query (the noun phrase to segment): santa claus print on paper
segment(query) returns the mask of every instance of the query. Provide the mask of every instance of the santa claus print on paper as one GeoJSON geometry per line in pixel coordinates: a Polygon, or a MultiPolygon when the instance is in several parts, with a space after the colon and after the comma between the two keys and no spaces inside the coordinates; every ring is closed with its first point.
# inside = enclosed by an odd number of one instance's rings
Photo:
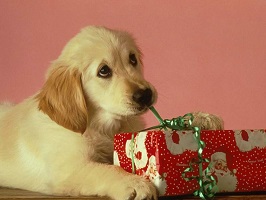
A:
{"type": "Polygon", "coordinates": [[[145,177],[149,179],[150,181],[154,183],[154,184],[157,188],[160,195],[164,195],[166,191],[167,186],[165,178],[167,175],[167,173],[165,173],[161,175],[159,173],[156,166],[156,160],[155,156],[151,156],[149,159],[149,162],[148,167],[145,174],[145,177]]]}
{"type": "MultiPolygon", "coordinates": [[[[183,177],[183,173],[189,166],[189,164],[193,159],[198,158],[198,147],[192,131],[147,131],[149,132],[131,133],[124,133],[115,135],[114,158],[114,164],[121,166],[127,171],[132,173],[133,165],[135,166],[135,173],[151,180],[156,186],[161,196],[170,196],[191,194],[200,187],[196,180],[186,181],[183,177]]],[[[201,140],[205,142],[205,147],[202,152],[202,157],[210,160],[210,169],[207,175],[212,175],[215,179],[217,184],[218,192],[239,192],[266,191],[266,130],[211,130],[211,131],[201,131],[201,140]]],[[[197,165],[194,165],[194,171],[188,173],[186,177],[198,176],[199,174],[197,165]]],[[[204,175],[209,163],[203,163],[204,175]]]]}
{"type": "Polygon", "coordinates": [[[187,150],[196,151],[198,147],[198,145],[192,133],[193,132],[185,131],[165,131],[165,138],[167,147],[171,154],[175,155],[184,153],[187,150]]]}
{"type": "Polygon", "coordinates": [[[236,175],[237,170],[230,167],[232,161],[231,156],[223,152],[216,152],[211,156],[211,160],[210,164],[211,168],[209,173],[208,174],[208,175],[212,175],[216,180],[219,192],[231,192],[236,190],[237,186],[237,181],[238,183],[235,173],[236,175]]]}
{"type": "Polygon", "coordinates": [[[235,131],[235,136],[236,144],[240,150],[240,151],[245,152],[249,151],[255,148],[266,148],[266,135],[264,131],[265,130],[255,130],[257,131],[251,130],[239,130],[235,131]]]}

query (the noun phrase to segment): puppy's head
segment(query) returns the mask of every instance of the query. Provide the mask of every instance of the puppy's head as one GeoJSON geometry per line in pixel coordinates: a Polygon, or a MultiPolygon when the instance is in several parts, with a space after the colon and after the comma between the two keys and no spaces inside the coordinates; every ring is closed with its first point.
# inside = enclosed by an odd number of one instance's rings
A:
{"type": "Polygon", "coordinates": [[[94,112],[107,112],[115,117],[119,117],[143,114],[156,100],[156,92],[153,86],[143,78],[142,69],[141,53],[134,40],[128,33],[119,31],[112,30],[101,27],[89,27],[84,29],[67,44],[58,59],[54,61],[47,75],[47,81],[37,97],[39,101],[39,109],[47,114],[55,121],[59,124],[71,130],[83,133],[87,126],[88,118],[94,116],[90,116],[90,109],[94,112]]]}

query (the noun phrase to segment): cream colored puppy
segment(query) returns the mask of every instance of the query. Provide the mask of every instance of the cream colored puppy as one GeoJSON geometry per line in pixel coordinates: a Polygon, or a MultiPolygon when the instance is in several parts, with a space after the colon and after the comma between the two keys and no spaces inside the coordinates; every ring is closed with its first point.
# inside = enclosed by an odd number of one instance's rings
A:
{"type": "MultiPolygon", "coordinates": [[[[156,199],[156,191],[153,185],[142,177],[128,173],[116,166],[112,165],[113,145],[113,138],[115,133],[137,131],[144,128],[139,115],[145,112],[156,100],[156,90],[143,78],[142,71],[141,53],[131,36],[127,33],[108,29],[101,27],[86,27],[67,44],[58,59],[52,63],[47,74],[47,78],[43,88],[31,97],[16,105],[3,104],[0,108],[0,185],[4,186],[24,189],[54,195],[91,195],[108,196],[116,200],[135,199],[156,199]]],[[[219,127],[218,122],[211,117],[196,113],[197,125],[210,129],[219,127]]]]}
{"type": "Polygon", "coordinates": [[[115,133],[140,130],[144,127],[138,115],[146,111],[156,100],[156,93],[153,87],[143,78],[142,71],[141,53],[131,36],[127,33],[108,29],[101,27],[86,27],[67,44],[58,59],[53,62],[49,69],[46,81],[42,89],[36,94],[16,106],[4,105],[0,106],[0,185],[58,195],[91,195],[108,196],[116,200],[135,199],[156,199],[156,190],[150,182],[139,176],[128,173],[116,166],[112,165],[113,143],[113,137],[115,133]]]}

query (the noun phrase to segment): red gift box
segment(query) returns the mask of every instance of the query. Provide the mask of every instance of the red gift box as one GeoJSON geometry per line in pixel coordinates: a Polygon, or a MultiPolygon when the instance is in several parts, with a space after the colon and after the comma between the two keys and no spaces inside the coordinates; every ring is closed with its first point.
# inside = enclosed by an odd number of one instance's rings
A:
{"type": "MultiPolygon", "coordinates": [[[[149,131],[145,132],[116,134],[114,142],[114,164],[119,165],[128,172],[132,172],[132,157],[134,160],[135,173],[150,179],[157,187],[161,196],[169,196],[189,194],[200,188],[197,180],[186,181],[182,175],[189,166],[189,164],[193,159],[198,157],[198,144],[195,139],[192,131],[149,131]]],[[[265,130],[218,130],[216,131],[201,131],[201,139],[206,144],[202,154],[203,158],[209,159],[210,163],[203,163],[203,172],[205,172],[209,164],[211,164],[207,175],[211,175],[215,178],[218,188],[218,192],[235,192],[266,191],[266,134],[265,130]]],[[[199,176],[199,171],[196,165],[194,171],[187,173],[185,177],[195,176],[199,176]]]]}

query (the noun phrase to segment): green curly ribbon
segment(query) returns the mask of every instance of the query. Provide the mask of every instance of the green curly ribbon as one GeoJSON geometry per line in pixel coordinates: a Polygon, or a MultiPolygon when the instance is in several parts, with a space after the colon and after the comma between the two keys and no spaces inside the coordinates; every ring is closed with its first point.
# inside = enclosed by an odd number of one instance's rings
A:
{"type": "MultiPolygon", "coordinates": [[[[207,159],[202,158],[203,149],[205,148],[205,144],[200,138],[200,128],[198,127],[193,127],[192,124],[194,117],[190,112],[182,117],[181,116],[170,120],[168,119],[163,120],[159,114],[153,106],[152,105],[149,109],[151,110],[157,119],[160,123],[160,125],[154,126],[143,130],[141,131],[145,131],[160,128],[158,129],[163,129],[167,131],[168,129],[175,130],[179,130],[192,129],[194,133],[194,137],[198,144],[198,157],[196,161],[196,159],[192,159],[189,164],[189,167],[182,172],[182,177],[187,181],[189,181],[195,179],[198,181],[200,188],[193,193],[195,196],[199,196],[202,199],[208,199],[214,197],[216,186],[216,182],[213,176],[209,175],[210,169],[210,164],[205,171],[205,176],[203,176],[203,162],[207,163],[211,162],[207,159]],[[199,176],[192,176],[188,178],[184,175],[188,172],[192,172],[194,170],[193,165],[198,165],[199,167],[199,176]],[[187,126],[185,123],[185,117],[189,117],[187,126]]],[[[132,173],[135,173],[134,152],[134,135],[132,135],[131,142],[131,146],[132,168],[132,173]]]]}
{"type": "Polygon", "coordinates": [[[211,162],[209,160],[202,157],[203,150],[205,147],[205,143],[201,140],[200,139],[200,131],[198,127],[192,127],[194,131],[194,137],[195,139],[198,143],[198,158],[190,161],[189,166],[182,174],[182,177],[187,181],[193,180],[194,179],[198,181],[200,188],[193,193],[195,196],[199,196],[202,199],[208,199],[213,198],[215,194],[217,189],[216,182],[213,176],[209,175],[210,170],[211,166],[209,164],[203,176],[203,162],[207,163],[211,162]],[[184,175],[188,172],[192,172],[194,169],[193,165],[198,165],[199,167],[199,176],[192,176],[188,178],[184,175]]]}
{"type": "Polygon", "coordinates": [[[135,168],[134,153],[134,132],[131,137],[130,148],[131,146],[131,160],[132,164],[131,162],[132,168],[132,173],[135,174],[136,173],[135,168]]]}
{"type": "Polygon", "coordinates": [[[145,129],[144,131],[158,128],[166,130],[169,128],[173,130],[183,130],[188,128],[192,129],[194,133],[194,137],[198,144],[198,157],[196,162],[194,158],[189,164],[190,167],[186,169],[185,170],[182,174],[182,177],[187,181],[195,179],[198,181],[200,188],[192,194],[196,196],[198,196],[202,199],[208,199],[214,197],[216,186],[216,182],[213,176],[209,175],[208,175],[210,171],[211,166],[209,165],[205,171],[205,179],[204,181],[203,170],[203,163],[209,163],[209,160],[202,157],[203,149],[205,148],[205,144],[200,138],[200,128],[198,127],[193,127],[192,124],[194,117],[190,112],[182,117],[181,116],[170,120],[168,119],[163,120],[159,114],[153,106],[149,108],[153,113],[157,119],[160,123],[160,125],[151,127],[152,128],[145,129]],[[189,178],[185,178],[185,173],[194,171],[193,164],[197,164],[199,167],[199,176],[193,176],[189,178]],[[185,124],[185,117],[189,116],[188,125],[185,124]]]}
{"type": "MultiPolygon", "coordinates": [[[[160,125],[155,126],[139,131],[140,132],[156,129],[158,128],[163,129],[167,132],[168,128],[172,130],[184,130],[186,128],[185,120],[184,118],[188,116],[189,118],[188,123],[188,127],[190,127],[191,127],[194,116],[191,114],[190,113],[185,115],[182,117],[173,118],[172,120],[167,119],[163,120],[159,114],[153,106],[152,105],[149,109],[152,111],[154,115],[160,123],[160,125]]],[[[135,167],[134,152],[134,134],[132,134],[130,145],[131,149],[131,159],[132,173],[136,173],[135,167]]]]}
{"type": "Polygon", "coordinates": [[[190,113],[187,114],[182,117],[181,116],[176,118],[170,119],[172,120],[167,119],[163,120],[159,114],[153,106],[152,105],[149,109],[153,112],[154,115],[160,123],[160,125],[154,126],[143,130],[141,131],[145,131],[159,128],[160,129],[168,130],[168,128],[172,130],[183,130],[187,128],[191,128],[192,122],[194,118],[194,116],[190,113]],[[189,116],[187,117],[189,117],[188,124],[187,126],[185,123],[185,117],[189,116]]]}

